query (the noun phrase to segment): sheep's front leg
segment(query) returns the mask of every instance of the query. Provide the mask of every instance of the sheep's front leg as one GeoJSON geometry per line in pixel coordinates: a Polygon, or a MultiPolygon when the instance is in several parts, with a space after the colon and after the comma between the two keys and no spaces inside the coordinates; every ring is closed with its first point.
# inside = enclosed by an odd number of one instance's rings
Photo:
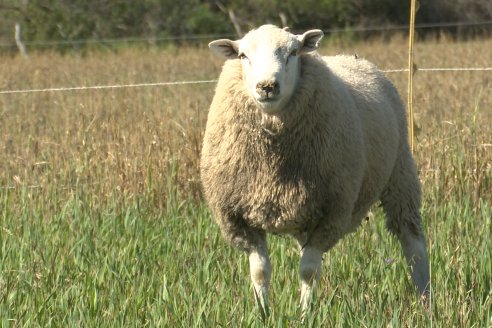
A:
{"type": "Polygon", "coordinates": [[[228,215],[228,213],[217,212],[222,214],[216,216],[223,236],[227,240],[234,246],[241,250],[246,251],[249,255],[250,273],[254,288],[254,294],[261,311],[264,318],[269,315],[268,306],[268,290],[271,273],[271,266],[268,254],[266,238],[266,234],[264,231],[250,227],[240,215],[228,215]]]}
{"type": "Polygon", "coordinates": [[[318,224],[313,230],[294,236],[296,238],[301,249],[300,267],[301,287],[301,318],[303,321],[309,309],[316,282],[319,278],[321,273],[322,258],[324,253],[333,247],[341,237],[343,235],[338,227],[328,224],[318,224]]]}
{"type": "Polygon", "coordinates": [[[311,300],[314,287],[316,282],[319,278],[320,274],[323,252],[317,248],[310,246],[306,246],[308,247],[303,248],[301,252],[300,266],[301,288],[301,304],[302,314],[301,318],[304,318],[309,308],[311,300]]]}
{"type": "Polygon", "coordinates": [[[263,312],[263,318],[269,316],[268,297],[268,290],[271,274],[271,266],[268,254],[266,242],[264,239],[263,242],[253,249],[249,254],[250,273],[254,288],[255,299],[263,312]]]}

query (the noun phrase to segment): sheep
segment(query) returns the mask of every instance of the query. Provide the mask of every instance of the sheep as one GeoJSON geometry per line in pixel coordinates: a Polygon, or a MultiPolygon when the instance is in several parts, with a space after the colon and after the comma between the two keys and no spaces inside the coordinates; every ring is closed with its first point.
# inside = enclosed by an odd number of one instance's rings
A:
{"type": "Polygon", "coordinates": [[[205,197],[224,238],[234,246],[248,253],[251,277],[255,296],[264,314],[268,315],[268,290],[271,274],[271,266],[267,249],[266,233],[293,235],[300,247],[301,311],[303,318],[308,310],[315,281],[319,278],[323,254],[333,247],[343,236],[357,228],[373,204],[380,201],[385,213],[387,229],[398,237],[411,272],[412,279],[423,299],[430,297],[428,258],[420,214],[420,186],[413,158],[408,144],[407,127],[404,107],[395,87],[372,63],[355,56],[322,57],[315,52],[323,35],[322,30],[310,30],[298,36],[272,25],[265,25],[251,31],[238,41],[219,39],[208,44],[211,50],[227,59],[220,75],[208,115],[201,156],[200,172],[205,197]]]}

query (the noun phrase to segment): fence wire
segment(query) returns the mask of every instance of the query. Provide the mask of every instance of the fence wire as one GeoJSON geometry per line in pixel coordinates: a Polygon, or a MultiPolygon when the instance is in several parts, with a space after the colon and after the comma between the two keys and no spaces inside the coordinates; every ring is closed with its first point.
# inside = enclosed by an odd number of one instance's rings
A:
{"type": "MultiPolygon", "coordinates": [[[[233,38],[238,36],[232,33],[225,34],[203,34],[175,35],[156,37],[139,37],[83,39],[63,40],[23,41],[23,45],[31,47],[50,47],[66,45],[101,44],[128,43],[151,43],[181,41],[191,41],[210,40],[220,38],[233,38]]],[[[324,34],[356,33],[394,31],[408,31],[409,25],[404,25],[377,26],[337,28],[323,29],[324,34]]],[[[450,28],[451,27],[474,27],[479,26],[492,27],[492,20],[487,21],[467,22],[452,22],[430,23],[416,24],[414,29],[450,28]]],[[[12,40],[11,42],[0,42],[0,47],[14,47],[16,43],[12,40]]]]}
{"type": "MultiPolygon", "coordinates": [[[[87,90],[100,90],[109,89],[132,88],[167,86],[173,86],[197,84],[204,84],[215,83],[219,80],[213,79],[215,80],[202,80],[180,81],[157,82],[143,83],[120,84],[106,85],[84,86],[54,87],[49,88],[27,89],[0,90],[0,95],[33,93],[54,92],[82,91],[87,90]]],[[[416,72],[452,72],[475,71],[492,71],[492,67],[472,67],[468,68],[464,67],[454,67],[450,68],[418,68],[416,72]]],[[[390,69],[382,70],[383,73],[399,73],[408,72],[409,68],[403,68],[401,69],[390,69]]]]}

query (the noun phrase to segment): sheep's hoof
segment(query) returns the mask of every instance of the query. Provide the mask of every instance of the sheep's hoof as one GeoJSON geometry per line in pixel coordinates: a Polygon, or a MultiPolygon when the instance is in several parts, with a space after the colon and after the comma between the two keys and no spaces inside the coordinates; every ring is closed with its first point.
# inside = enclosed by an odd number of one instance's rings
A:
{"type": "Polygon", "coordinates": [[[303,292],[301,295],[301,322],[304,323],[305,321],[306,315],[308,314],[311,301],[311,292],[310,290],[306,292],[304,289],[303,292]]]}
{"type": "Polygon", "coordinates": [[[305,319],[308,312],[307,310],[302,310],[301,316],[300,319],[301,323],[305,324],[303,323],[305,323],[305,319]]]}
{"type": "Polygon", "coordinates": [[[269,317],[270,313],[268,305],[268,295],[265,287],[261,287],[257,292],[257,288],[253,288],[254,290],[256,302],[260,310],[260,314],[262,318],[263,321],[265,322],[268,317],[269,317]]]}
{"type": "Polygon", "coordinates": [[[432,313],[431,308],[431,300],[430,293],[427,291],[421,294],[420,293],[419,301],[421,305],[425,308],[426,312],[426,313],[429,317],[432,313]]]}

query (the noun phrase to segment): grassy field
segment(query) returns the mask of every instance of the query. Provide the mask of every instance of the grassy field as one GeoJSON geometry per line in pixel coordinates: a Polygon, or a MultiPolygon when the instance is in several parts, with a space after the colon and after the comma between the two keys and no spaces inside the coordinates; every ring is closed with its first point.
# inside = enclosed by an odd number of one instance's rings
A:
{"type": "MultiPolygon", "coordinates": [[[[262,321],[253,299],[246,256],[224,244],[201,197],[198,166],[203,129],[215,84],[0,95],[0,327],[49,327],[262,326],[262,321]]],[[[385,231],[380,210],[355,233],[342,240],[325,258],[315,306],[305,325],[331,327],[433,326],[438,327],[492,327],[492,72],[417,72],[415,77],[416,155],[424,191],[423,215],[430,253],[433,300],[430,317],[419,304],[397,241],[385,231]]],[[[0,90],[209,79],[217,78],[222,62],[203,47],[173,49],[129,49],[112,52],[94,51],[82,55],[49,53],[33,54],[28,58],[0,56],[0,90]]],[[[271,237],[270,248],[273,270],[270,327],[300,326],[298,264],[299,257],[294,242],[288,238],[271,237]]],[[[415,50],[418,67],[491,67],[492,40],[457,42],[443,40],[418,43],[415,50]]],[[[321,54],[356,53],[384,69],[399,68],[406,66],[406,40],[396,38],[389,41],[338,44],[325,41],[321,54]]],[[[406,74],[388,73],[405,99],[406,74]]]]}

